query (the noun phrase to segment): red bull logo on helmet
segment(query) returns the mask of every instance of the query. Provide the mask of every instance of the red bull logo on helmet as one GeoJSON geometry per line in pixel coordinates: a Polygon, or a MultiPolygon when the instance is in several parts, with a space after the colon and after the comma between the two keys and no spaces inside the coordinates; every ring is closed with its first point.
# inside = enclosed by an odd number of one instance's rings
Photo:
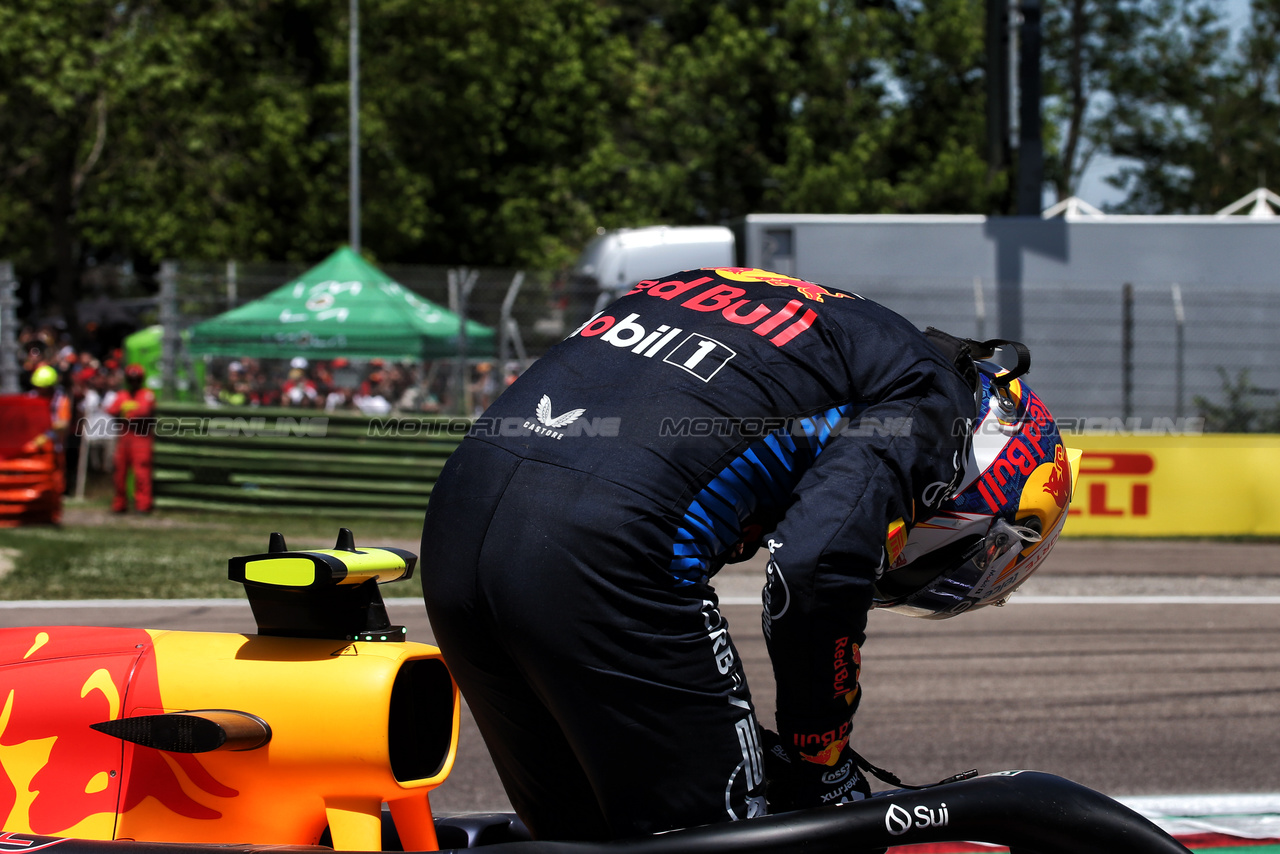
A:
{"type": "Polygon", "coordinates": [[[1021,497],[1017,515],[1021,519],[1033,516],[1040,521],[1040,530],[1046,532],[1052,530],[1066,512],[1072,497],[1072,473],[1067,449],[1059,443],[1055,448],[1053,460],[1037,467],[1028,480],[1021,497]]]}
{"type": "Polygon", "coordinates": [[[824,302],[826,297],[859,299],[856,294],[830,290],[823,286],[805,280],[755,268],[714,268],[715,272],[724,278],[737,281],[762,282],[778,287],[793,287],[806,298],[820,303],[824,302]]]}
{"type": "Polygon", "coordinates": [[[1070,471],[1067,459],[1065,448],[1059,444],[1055,450],[1055,458],[1042,489],[1042,491],[1050,496],[1058,508],[1065,508],[1070,499],[1071,487],[1070,471]]]}
{"type": "Polygon", "coordinates": [[[990,405],[990,395],[984,405],[985,413],[974,439],[975,451],[980,444],[986,447],[977,455],[982,474],[956,500],[957,509],[996,515],[1006,515],[1015,509],[1012,502],[1021,499],[1024,503],[1030,494],[1040,491],[1027,485],[1033,477],[1048,478],[1058,452],[1062,448],[1060,435],[1051,415],[1034,392],[1018,384],[1011,390],[1016,396],[1019,414],[1008,421],[990,405]]]}

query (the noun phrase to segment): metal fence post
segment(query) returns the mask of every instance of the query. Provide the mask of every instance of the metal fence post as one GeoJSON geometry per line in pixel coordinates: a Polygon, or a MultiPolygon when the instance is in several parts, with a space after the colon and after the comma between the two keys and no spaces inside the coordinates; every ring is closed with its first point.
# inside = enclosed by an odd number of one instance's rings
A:
{"type": "Polygon", "coordinates": [[[1042,25],[1041,0],[1020,0],[1018,7],[1021,16],[1018,63],[1018,130],[1019,142],[1017,168],[1017,213],[1021,216],[1038,217],[1043,207],[1044,151],[1042,120],[1042,25]]]}
{"type": "Polygon", "coordinates": [[[523,343],[520,338],[518,326],[512,316],[513,307],[524,279],[524,271],[520,270],[515,273],[501,305],[499,327],[499,348],[498,353],[499,363],[504,365],[510,358],[511,349],[514,346],[522,359],[524,358],[523,343]]]}
{"type": "Polygon", "coordinates": [[[1175,418],[1182,418],[1184,411],[1185,365],[1185,314],[1180,285],[1174,282],[1171,287],[1171,291],[1175,320],[1175,418]]]}
{"type": "Polygon", "coordinates": [[[985,340],[986,312],[985,301],[982,278],[976,275],[973,280],[973,288],[975,307],[976,333],[976,338],[979,342],[985,340]]]}
{"type": "Polygon", "coordinates": [[[174,261],[165,261],[161,264],[159,276],[159,320],[162,327],[161,362],[162,394],[165,399],[174,399],[176,385],[176,366],[179,335],[179,317],[177,303],[177,286],[178,264],[174,261]]]}
{"type": "Polygon", "coordinates": [[[17,282],[11,261],[0,262],[0,394],[14,394],[19,393],[16,324],[16,309],[20,303],[17,294],[17,282]]]}
{"type": "Polygon", "coordinates": [[[466,268],[448,270],[448,280],[450,307],[458,316],[458,354],[456,371],[457,391],[457,399],[460,416],[469,417],[472,410],[471,392],[467,359],[468,349],[466,318],[469,296],[479,278],[479,271],[466,268]]]}
{"type": "Polygon", "coordinates": [[[1132,283],[1125,283],[1123,287],[1122,328],[1122,414],[1126,420],[1132,416],[1133,404],[1134,292],[1132,283]]]}
{"type": "Polygon", "coordinates": [[[227,309],[230,310],[238,307],[238,274],[237,263],[234,259],[226,261],[226,293],[227,309]]]}

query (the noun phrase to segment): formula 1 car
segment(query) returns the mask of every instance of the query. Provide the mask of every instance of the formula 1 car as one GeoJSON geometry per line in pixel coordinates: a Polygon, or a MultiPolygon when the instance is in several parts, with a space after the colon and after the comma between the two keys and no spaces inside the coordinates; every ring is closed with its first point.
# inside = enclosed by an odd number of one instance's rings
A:
{"type": "Polygon", "coordinates": [[[395,548],[356,548],[350,530],[342,529],[334,549],[290,552],[280,534],[272,534],[267,553],[230,559],[228,576],[245,587],[257,627],[256,635],[78,627],[0,628],[0,851],[31,852],[56,846],[59,854],[309,854],[329,848],[346,851],[494,849],[494,854],[746,854],[792,851],[852,854],[908,844],[965,840],[1004,845],[1021,854],[1170,854],[1189,851],[1146,819],[1102,794],[1051,774],[1027,771],[1003,772],[915,790],[901,789],[862,801],[606,843],[532,841],[517,818],[506,813],[434,817],[428,794],[446,780],[456,756],[460,715],[459,695],[438,648],[408,641],[403,627],[391,626],[378,585],[411,577],[417,556],[395,548]]]}

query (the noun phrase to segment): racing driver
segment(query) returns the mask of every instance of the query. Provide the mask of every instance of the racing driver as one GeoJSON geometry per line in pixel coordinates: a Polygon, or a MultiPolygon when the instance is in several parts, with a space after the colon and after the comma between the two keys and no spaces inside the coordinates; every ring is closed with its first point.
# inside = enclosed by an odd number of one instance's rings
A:
{"type": "Polygon", "coordinates": [[[514,809],[537,839],[611,839],[857,799],[870,792],[850,740],[867,614],[875,606],[938,619],[1004,600],[1040,564],[1065,522],[1077,452],[1067,452],[1048,411],[1021,379],[1031,359],[1020,343],[966,341],[932,330],[922,333],[889,309],[850,293],[755,269],[715,267],[643,282],[553,347],[498,398],[451,456],[432,491],[423,529],[423,591],[435,637],[479,726],[514,809]],[[749,557],[767,549],[763,626],[776,682],[776,732],[762,729],[713,584],[720,567],[749,557]],[[1018,358],[1007,370],[991,361],[997,349],[1018,358]]]}

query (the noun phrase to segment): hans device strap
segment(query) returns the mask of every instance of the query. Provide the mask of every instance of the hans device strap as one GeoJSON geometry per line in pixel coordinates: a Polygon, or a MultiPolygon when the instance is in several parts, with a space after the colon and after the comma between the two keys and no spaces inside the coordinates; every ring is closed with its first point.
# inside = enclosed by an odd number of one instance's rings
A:
{"type": "Polygon", "coordinates": [[[947,357],[967,381],[976,385],[978,377],[975,362],[992,360],[997,351],[1009,349],[1016,355],[1016,365],[991,379],[997,386],[1006,387],[1014,380],[1028,372],[1031,365],[1030,349],[1023,343],[1001,338],[988,339],[980,342],[973,339],[959,338],[934,327],[928,327],[923,333],[932,344],[947,357]]]}

